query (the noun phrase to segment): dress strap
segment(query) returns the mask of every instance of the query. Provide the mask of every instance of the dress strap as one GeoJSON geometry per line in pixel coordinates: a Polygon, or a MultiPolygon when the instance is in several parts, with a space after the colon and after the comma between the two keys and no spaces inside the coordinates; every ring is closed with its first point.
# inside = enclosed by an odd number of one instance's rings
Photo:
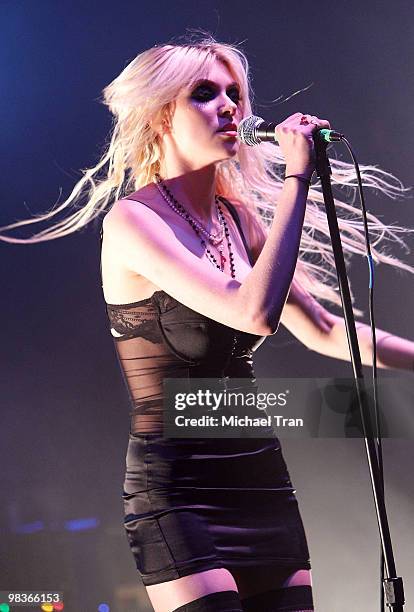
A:
{"type": "Polygon", "coordinates": [[[239,230],[244,246],[250,262],[253,267],[255,262],[254,260],[242,228],[240,218],[234,205],[230,203],[227,199],[222,196],[219,196],[219,199],[225,204],[232,216],[232,217],[236,224],[239,230]]]}
{"type": "Polygon", "coordinates": [[[103,290],[102,268],[102,251],[103,233],[103,223],[101,224],[100,235],[100,272],[101,284],[103,290]]]}

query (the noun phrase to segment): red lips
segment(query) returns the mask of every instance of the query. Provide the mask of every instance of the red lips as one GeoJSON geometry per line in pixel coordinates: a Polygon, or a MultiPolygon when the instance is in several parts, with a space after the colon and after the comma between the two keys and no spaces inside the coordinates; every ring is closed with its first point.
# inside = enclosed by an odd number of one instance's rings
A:
{"type": "Polygon", "coordinates": [[[223,126],[218,130],[217,130],[218,132],[231,131],[237,131],[237,126],[233,123],[228,123],[223,126]]]}

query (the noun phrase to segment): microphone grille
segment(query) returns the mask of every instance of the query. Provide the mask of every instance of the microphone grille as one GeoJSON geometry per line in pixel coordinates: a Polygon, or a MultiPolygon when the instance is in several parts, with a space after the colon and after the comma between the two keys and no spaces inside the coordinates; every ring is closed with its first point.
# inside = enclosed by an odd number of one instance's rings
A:
{"type": "Polygon", "coordinates": [[[256,130],[264,121],[263,119],[257,116],[252,115],[245,118],[239,123],[238,128],[238,137],[245,145],[252,146],[260,144],[261,140],[256,136],[256,130]]]}

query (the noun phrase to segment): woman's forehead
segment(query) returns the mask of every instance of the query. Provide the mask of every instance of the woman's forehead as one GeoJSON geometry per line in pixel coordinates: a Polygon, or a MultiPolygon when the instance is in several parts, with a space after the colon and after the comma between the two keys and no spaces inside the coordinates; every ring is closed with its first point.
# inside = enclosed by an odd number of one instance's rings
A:
{"type": "Polygon", "coordinates": [[[202,71],[200,73],[195,80],[202,80],[234,82],[235,81],[235,77],[226,65],[220,60],[217,59],[202,71]]]}

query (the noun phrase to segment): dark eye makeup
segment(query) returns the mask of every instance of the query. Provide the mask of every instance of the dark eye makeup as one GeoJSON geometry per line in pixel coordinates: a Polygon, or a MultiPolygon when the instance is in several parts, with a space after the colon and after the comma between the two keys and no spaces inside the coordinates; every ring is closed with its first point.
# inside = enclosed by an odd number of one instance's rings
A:
{"type": "MultiPolygon", "coordinates": [[[[219,88],[213,83],[209,81],[205,81],[197,85],[194,89],[191,94],[191,98],[200,102],[206,102],[211,100],[218,94],[219,88]]],[[[235,103],[239,102],[241,98],[240,93],[239,87],[236,83],[229,86],[227,90],[227,94],[235,103]]]]}

